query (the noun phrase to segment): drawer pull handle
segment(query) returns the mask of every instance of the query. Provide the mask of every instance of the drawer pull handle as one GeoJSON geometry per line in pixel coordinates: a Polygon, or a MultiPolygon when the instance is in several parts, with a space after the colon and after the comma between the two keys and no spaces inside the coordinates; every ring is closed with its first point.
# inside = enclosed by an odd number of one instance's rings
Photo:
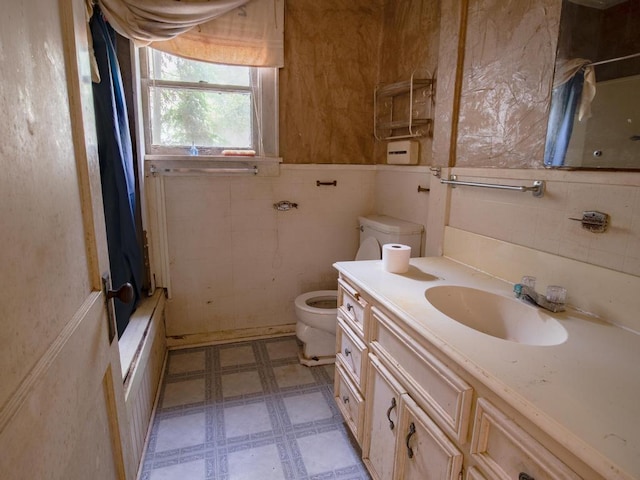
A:
{"type": "Polygon", "coordinates": [[[355,299],[355,300],[359,301],[360,299],[360,294],[358,292],[354,292],[354,295],[353,295],[355,299]]]}
{"type": "Polygon", "coordinates": [[[393,430],[395,425],[393,421],[391,420],[390,415],[392,411],[396,406],[396,401],[395,397],[392,397],[391,404],[387,411],[386,415],[389,422],[389,426],[390,430],[393,430]]]}
{"type": "Polygon", "coordinates": [[[354,308],[354,306],[349,303],[348,302],[346,306],[348,311],[352,311],[354,308]]]}
{"type": "Polygon", "coordinates": [[[535,478],[527,474],[528,473],[521,472],[518,477],[518,480],[535,480],[535,478]]]}
{"type": "Polygon", "coordinates": [[[349,402],[349,397],[345,395],[342,398],[344,404],[350,403],[349,402]]]}
{"type": "Polygon", "coordinates": [[[344,351],[345,356],[349,357],[348,356],[352,353],[350,349],[349,348],[345,348],[344,351]]]}
{"type": "MultiPolygon", "coordinates": [[[[413,458],[414,454],[413,450],[410,446],[409,443],[411,438],[416,431],[414,423],[412,422],[409,427],[409,431],[406,438],[406,442],[407,452],[408,458],[413,458]]],[[[519,479],[522,480],[524,479],[519,479]]],[[[533,480],[535,479],[530,479],[533,480]]]]}

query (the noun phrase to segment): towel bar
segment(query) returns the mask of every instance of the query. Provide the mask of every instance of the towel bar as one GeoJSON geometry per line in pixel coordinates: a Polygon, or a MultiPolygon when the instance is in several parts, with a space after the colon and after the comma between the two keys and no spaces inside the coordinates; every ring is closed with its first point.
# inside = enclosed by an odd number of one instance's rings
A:
{"type": "Polygon", "coordinates": [[[457,176],[453,175],[448,179],[440,179],[441,184],[445,184],[452,185],[452,187],[459,186],[467,186],[489,188],[496,189],[520,191],[521,192],[532,192],[533,196],[539,198],[544,196],[545,185],[544,181],[538,180],[534,181],[532,186],[518,186],[498,184],[483,183],[463,181],[457,180],[457,176]]]}

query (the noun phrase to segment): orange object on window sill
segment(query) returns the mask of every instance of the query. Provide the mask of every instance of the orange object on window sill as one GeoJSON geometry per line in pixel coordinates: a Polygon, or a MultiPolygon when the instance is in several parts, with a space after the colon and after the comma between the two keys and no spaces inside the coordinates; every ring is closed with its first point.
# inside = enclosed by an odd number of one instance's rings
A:
{"type": "Polygon", "coordinates": [[[223,150],[222,153],[223,156],[250,156],[252,157],[256,155],[256,154],[255,150],[223,150]]]}

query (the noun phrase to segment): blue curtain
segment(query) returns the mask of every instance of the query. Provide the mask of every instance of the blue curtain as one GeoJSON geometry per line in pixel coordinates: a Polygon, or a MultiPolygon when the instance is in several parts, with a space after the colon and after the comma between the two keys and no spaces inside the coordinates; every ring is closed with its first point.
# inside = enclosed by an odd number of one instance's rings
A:
{"type": "Polygon", "coordinates": [[[121,76],[116,54],[114,30],[107,24],[97,6],[90,22],[93,45],[101,81],[93,84],[93,91],[103,198],[112,285],[116,288],[127,282],[133,285],[135,293],[135,300],[128,305],[115,298],[115,312],[119,337],[121,336],[140,297],[140,290],[142,283],[142,259],[136,233],[135,220],[136,199],[135,194],[135,180],[131,141],[121,76]]]}
{"type": "Polygon", "coordinates": [[[575,113],[581,98],[584,81],[584,70],[580,69],[571,79],[553,89],[545,148],[544,164],[547,166],[560,166],[564,165],[566,155],[572,133],[575,113]]]}

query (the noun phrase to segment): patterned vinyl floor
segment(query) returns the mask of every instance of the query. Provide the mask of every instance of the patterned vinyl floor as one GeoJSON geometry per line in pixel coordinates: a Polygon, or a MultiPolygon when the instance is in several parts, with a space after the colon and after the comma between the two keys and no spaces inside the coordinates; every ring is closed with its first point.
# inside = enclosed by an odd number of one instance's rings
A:
{"type": "Polygon", "coordinates": [[[370,478],[360,460],[357,447],[353,444],[333,399],[333,365],[308,368],[298,363],[295,336],[171,351],[150,436],[141,471],[141,480],[281,480],[311,480],[316,479],[365,480],[370,478]]]}

